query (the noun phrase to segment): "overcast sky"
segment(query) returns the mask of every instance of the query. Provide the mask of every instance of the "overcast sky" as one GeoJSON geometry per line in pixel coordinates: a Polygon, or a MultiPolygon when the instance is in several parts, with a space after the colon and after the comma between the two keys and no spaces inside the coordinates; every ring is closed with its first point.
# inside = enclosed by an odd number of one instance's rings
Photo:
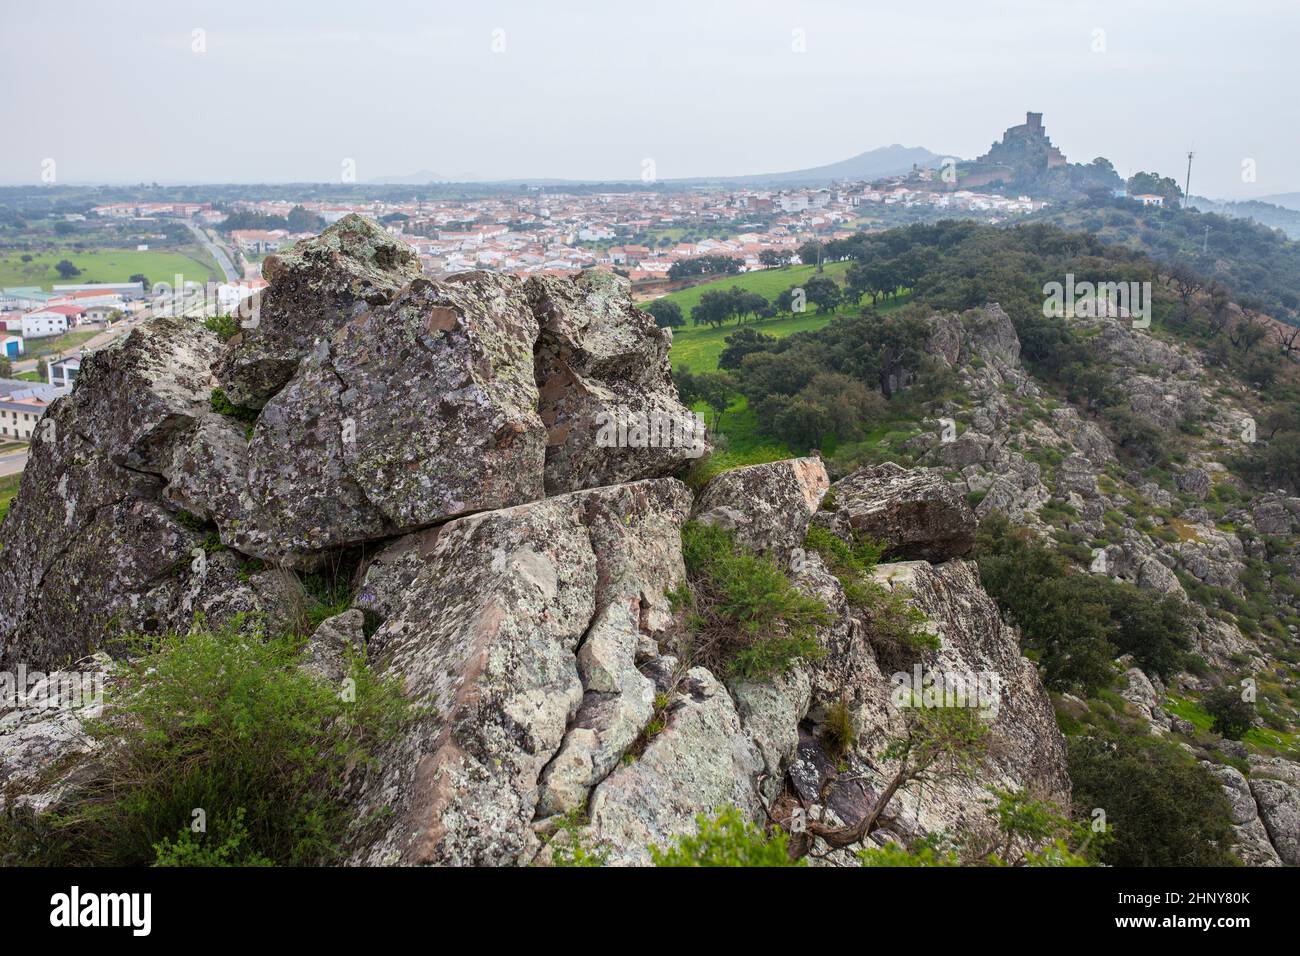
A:
{"type": "Polygon", "coordinates": [[[770,2],[766,0],[500,0],[283,0],[200,2],[177,0],[4,0],[0,8],[1,183],[39,183],[42,160],[54,158],[60,182],[178,182],[337,181],[350,158],[358,181],[425,171],[444,179],[637,178],[650,158],[660,178],[770,172],[825,164],[892,142],[972,158],[1028,110],[1042,111],[1049,135],[1073,162],[1106,154],[1124,175],[1150,168],[1183,180],[1188,148],[1197,150],[1192,192],[1235,199],[1300,189],[1300,12],[1296,0],[980,0],[770,2]],[[1243,182],[1242,162],[1254,159],[1256,182],[1243,182]]]}

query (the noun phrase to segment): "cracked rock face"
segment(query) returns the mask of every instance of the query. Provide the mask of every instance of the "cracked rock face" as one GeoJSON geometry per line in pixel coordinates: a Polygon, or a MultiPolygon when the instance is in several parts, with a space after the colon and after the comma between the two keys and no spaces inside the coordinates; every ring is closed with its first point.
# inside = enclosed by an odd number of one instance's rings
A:
{"type": "MultiPolygon", "coordinates": [[[[671,421],[685,417],[668,374],[668,335],[632,306],[627,285],[610,276],[522,280],[470,272],[437,283],[422,279],[413,253],[374,224],[353,215],[269,262],[258,322],[225,344],[195,321],[155,317],[86,362],[73,394],[53,405],[32,447],[26,478],[0,535],[0,659],[45,666],[82,654],[116,632],[157,632],[187,627],[200,612],[216,625],[235,612],[262,612],[274,623],[284,617],[282,582],[248,571],[250,557],[304,571],[321,567],[342,549],[383,550],[395,538],[463,515],[541,499],[550,493],[669,474],[700,450],[638,442],[598,442],[597,424],[610,408],[660,412],[671,421]],[[217,387],[234,403],[256,411],[253,425],[213,410],[217,387]]],[[[378,602],[396,599],[400,581],[383,595],[369,589],[378,602]]]]}
{"type": "Polygon", "coordinates": [[[1249,789],[1258,809],[1258,814],[1277,855],[1285,865],[1300,866],[1300,767],[1279,757],[1266,758],[1252,757],[1249,789]]]}
{"type": "Polygon", "coordinates": [[[21,690],[27,699],[14,707],[13,702],[0,701],[0,812],[18,809],[40,814],[58,805],[70,787],[89,776],[99,744],[86,733],[84,722],[101,714],[101,695],[111,662],[103,654],[78,662],[79,670],[28,676],[34,681],[21,690]],[[43,706],[51,701],[59,701],[63,706],[43,706]]]}
{"type": "Polygon", "coordinates": [[[334,331],[368,309],[389,302],[404,285],[422,275],[417,255],[403,242],[388,235],[378,224],[352,213],[326,229],[319,237],[298,244],[285,253],[268,256],[262,267],[270,286],[260,294],[256,327],[242,329],[216,370],[223,389],[234,404],[260,408],[291,379],[300,360],[317,340],[330,338],[334,331]]]}
{"type": "Polygon", "coordinates": [[[547,495],[668,474],[708,451],[707,439],[695,416],[678,401],[671,380],[668,352],[672,339],[671,330],[658,328],[650,316],[632,306],[628,281],[612,273],[590,270],[572,279],[532,277],[525,288],[541,327],[536,352],[536,378],[541,400],[539,411],[547,429],[545,482],[547,495]]]}
{"type": "Polygon", "coordinates": [[[199,554],[205,534],[179,521],[165,489],[176,487],[175,499],[190,505],[203,495],[182,490],[195,484],[194,474],[209,474],[214,459],[192,460],[195,473],[177,469],[198,434],[207,431],[225,435],[228,422],[210,410],[211,366],[221,350],[216,335],[186,320],[157,319],[132,331],[122,341],[87,358],[74,393],[53,404],[33,442],[21,490],[0,532],[0,662],[46,668],[77,657],[113,633],[187,628],[195,613],[280,612],[275,584],[241,579],[233,554],[199,554]]]}
{"type": "Polygon", "coordinates": [[[802,547],[809,522],[818,509],[829,485],[829,479],[820,458],[809,457],[736,468],[722,473],[710,480],[700,494],[692,514],[696,520],[733,530],[737,543],[761,553],[771,553],[781,566],[785,566],[794,550],[802,547]]]}
{"type": "Polygon", "coordinates": [[[411,699],[429,703],[433,710],[383,760],[383,773],[365,783],[362,808],[394,807],[394,817],[379,836],[358,833],[352,861],[360,863],[510,864],[528,862],[541,846],[532,826],[535,817],[571,809],[615,765],[649,719],[655,688],[636,668],[638,655],[658,654],[652,636],[673,618],[665,593],[683,580],[679,530],[689,508],[689,491],[677,481],[665,478],[569,494],[525,505],[459,519],[445,525],[398,608],[376,634],[381,667],[402,675],[411,699]]]}
{"type": "MultiPolygon", "coordinates": [[[[869,609],[855,607],[817,553],[792,560],[811,522],[881,540],[897,563],[880,566],[877,579],[923,611],[941,646],[923,655],[924,666],[997,674],[1000,690],[993,763],[975,780],[906,791],[882,822],[890,835],[916,835],[981,818],[991,788],[1025,786],[1068,805],[1063,745],[1046,694],[963,554],[971,547],[976,522],[964,496],[928,469],[866,468],[835,484],[836,511],[820,511],[829,480],[818,458],[740,468],[713,479],[696,502],[672,473],[703,449],[674,434],[600,433],[627,412],[684,420],[668,371],[670,334],[632,306],[626,283],[600,272],[565,280],[467,273],[438,282],[422,279],[408,251],[374,225],[352,216],[270,263],[259,325],[223,346],[214,333],[179,319],[154,319],[87,361],[75,390],[47,413],[53,430],[35,440],[22,490],[0,532],[0,658],[47,666],[78,658],[114,630],[183,630],[201,612],[214,624],[246,610],[265,614],[273,631],[303,602],[299,572],[363,551],[352,607],[321,624],[308,643],[305,668],[334,682],[353,652],[400,681],[420,716],[348,783],[356,823],[346,846],[351,864],[524,865],[538,859],[560,820],[585,813],[584,835],[616,864],[646,864],[648,847],[694,831],[696,817],[732,804],[758,822],[764,800],[826,801],[820,810],[851,825],[892,771],[881,750],[904,719],[890,701],[893,650],[875,646],[869,609]],[[766,682],[731,680],[689,661],[683,612],[668,599],[685,581],[679,529],[689,515],[732,528],[741,543],[787,566],[796,588],[823,601],[831,618],[815,635],[825,654],[766,682]],[[839,703],[853,716],[846,753],[827,750],[826,723],[839,703]],[[235,403],[259,410],[252,426],[213,411],[212,390],[219,385],[235,403]]],[[[992,437],[1013,415],[1001,395],[1028,389],[1010,320],[993,307],[950,319],[935,335],[956,361],[981,356],[990,372],[977,423],[948,454],[972,483],[993,474],[1014,484],[987,497],[1032,506],[1042,486],[1036,466],[992,437]]],[[[38,771],[78,753],[72,724],[0,714],[0,783],[18,780],[38,811],[59,797],[38,771]]],[[[1261,827],[1286,829],[1291,797],[1259,799],[1261,827]]],[[[1106,461],[1110,448],[1072,418],[1066,429],[1106,461]]]]}

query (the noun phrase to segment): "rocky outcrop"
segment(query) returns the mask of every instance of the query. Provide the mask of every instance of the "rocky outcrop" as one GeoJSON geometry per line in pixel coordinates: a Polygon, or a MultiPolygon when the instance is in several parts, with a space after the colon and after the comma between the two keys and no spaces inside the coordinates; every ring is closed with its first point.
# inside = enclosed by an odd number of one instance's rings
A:
{"type": "Polygon", "coordinates": [[[802,547],[809,522],[818,509],[829,486],[829,479],[820,458],[802,458],[737,468],[716,476],[702,490],[694,506],[693,516],[696,520],[730,529],[739,543],[757,552],[772,553],[782,567],[786,565],[794,549],[802,547]]]}
{"type": "Polygon", "coordinates": [[[262,612],[276,620],[286,609],[284,582],[272,574],[241,572],[241,558],[216,544],[212,513],[219,502],[237,498],[218,476],[222,453],[205,456],[201,448],[226,449],[243,443],[233,423],[211,410],[212,365],[222,350],[216,335],[184,319],[154,319],[85,361],[74,394],[53,403],[33,441],[21,491],[0,531],[0,663],[46,669],[80,656],[118,633],[159,631],[185,627],[199,613],[218,619],[240,612],[262,612]]]}
{"type": "Polygon", "coordinates": [[[255,504],[250,518],[226,533],[231,545],[245,552],[302,563],[328,549],[393,536],[464,513],[501,507],[541,498],[546,439],[533,374],[533,347],[539,328],[518,280],[485,273],[465,273],[442,283],[416,279],[386,306],[368,309],[309,352],[285,387],[268,400],[252,432],[247,465],[249,496],[255,504]]]}
{"type": "Polygon", "coordinates": [[[409,246],[388,234],[376,224],[357,215],[347,215],[316,238],[298,244],[288,251],[266,257],[261,271],[270,284],[261,294],[216,370],[223,389],[234,404],[259,408],[289,382],[301,360],[317,342],[330,339],[336,331],[372,307],[389,303],[400,289],[421,274],[418,258],[409,246]]]}
{"type": "Polygon", "coordinates": [[[525,291],[541,326],[536,348],[536,379],[540,394],[539,412],[547,430],[545,484],[548,494],[671,474],[684,464],[707,453],[708,445],[702,422],[679,403],[671,383],[668,353],[672,338],[671,330],[658,328],[650,315],[632,307],[628,281],[611,273],[589,270],[571,281],[539,276],[529,279],[525,291]]]}
{"type": "Polygon", "coordinates": [[[652,716],[655,686],[637,670],[638,659],[658,655],[653,637],[672,617],[666,594],[683,581],[678,528],[689,510],[689,492],[676,480],[663,479],[563,495],[519,507],[458,519],[444,526],[425,563],[400,604],[375,635],[379,667],[403,675],[409,696],[435,709],[382,758],[383,772],[367,784],[359,801],[362,816],[389,806],[394,814],[380,835],[357,833],[353,862],[490,864],[525,863],[542,847],[531,825],[540,811],[544,816],[583,806],[589,791],[614,768],[652,716]]]}
{"type": "Polygon", "coordinates": [[[933,561],[963,555],[973,546],[977,520],[967,503],[939,474],[922,469],[907,470],[895,464],[888,463],[858,471],[832,484],[835,510],[821,513],[818,520],[845,536],[855,533],[881,543],[887,558],[921,558],[933,561]]]}
{"type": "MultiPolygon", "coordinates": [[[[116,633],[182,629],[199,613],[218,624],[240,612],[263,614],[275,625],[293,613],[302,596],[292,573],[362,559],[367,562],[403,537],[464,515],[522,504],[561,491],[667,475],[708,448],[696,420],[677,400],[666,359],[670,334],[632,306],[627,284],[610,275],[524,281],[485,273],[464,273],[437,283],[421,278],[414,253],[374,224],[349,215],[315,238],[267,261],[268,285],[253,316],[227,344],[196,321],[155,317],[86,361],[73,395],[53,404],[34,443],[23,487],[0,533],[0,661],[50,667],[103,644],[116,633]],[[650,414],[649,433],[618,417],[628,411],[650,414]]],[[[400,584],[382,596],[379,572],[366,590],[379,602],[396,597],[400,584]]]]}
{"type": "Polygon", "coordinates": [[[1229,801],[1235,840],[1234,852],[1246,866],[1281,866],[1282,862],[1259,815],[1259,808],[1246,777],[1235,767],[1203,761],[1202,765],[1219,781],[1229,801]]]}
{"type": "Polygon", "coordinates": [[[1258,809],[1258,815],[1278,856],[1283,863],[1290,866],[1300,866],[1300,765],[1275,757],[1269,758],[1253,757],[1251,761],[1250,790],[1258,809]]]}

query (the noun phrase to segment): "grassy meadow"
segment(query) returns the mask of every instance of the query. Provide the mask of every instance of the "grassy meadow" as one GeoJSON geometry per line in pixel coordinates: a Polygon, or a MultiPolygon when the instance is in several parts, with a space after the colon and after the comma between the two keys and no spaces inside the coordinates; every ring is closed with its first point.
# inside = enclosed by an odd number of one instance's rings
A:
{"type": "MultiPolygon", "coordinates": [[[[859,314],[864,304],[845,304],[828,313],[818,314],[811,308],[803,313],[747,322],[741,327],[731,322],[719,328],[690,325],[690,311],[700,300],[705,291],[736,286],[760,294],[772,302],[783,290],[805,282],[816,273],[816,267],[799,265],[768,269],[728,276],[663,296],[680,306],[688,324],[673,330],[674,337],[670,357],[674,370],[688,368],[694,372],[716,371],[726,337],[742,327],[781,338],[797,332],[823,328],[836,317],[859,314]]],[[[755,412],[749,409],[745,397],[738,396],[719,422],[716,433],[724,438],[725,450],[713,456],[707,466],[710,473],[739,465],[791,457],[801,453],[761,433],[755,412]]],[[[842,283],[850,262],[826,263],[823,273],[842,283]]],[[[893,302],[878,304],[878,311],[889,311],[907,303],[909,296],[903,295],[893,302]]],[[[711,422],[713,414],[701,403],[695,407],[711,422]]]]}
{"type": "Polygon", "coordinates": [[[133,274],[143,274],[152,283],[162,282],[173,283],[176,274],[181,274],[186,281],[206,282],[210,279],[221,279],[220,270],[205,251],[196,246],[186,251],[139,251],[123,249],[99,249],[87,251],[66,250],[25,253],[32,256],[32,262],[22,262],[23,252],[13,250],[0,254],[0,286],[39,286],[48,291],[55,284],[127,282],[133,274]],[[62,278],[55,269],[56,264],[65,258],[82,270],[81,274],[68,279],[62,278]]]}

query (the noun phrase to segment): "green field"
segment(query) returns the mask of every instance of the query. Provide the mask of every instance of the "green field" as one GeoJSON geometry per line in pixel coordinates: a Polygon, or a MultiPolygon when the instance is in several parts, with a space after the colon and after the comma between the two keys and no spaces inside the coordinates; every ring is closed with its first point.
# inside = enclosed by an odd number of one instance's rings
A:
{"type": "Polygon", "coordinates": [[[21,474],[0,477],[0,523],[4,520],[12,501],[17,496],[22,476],[21,474]]]}
{"type": "Polygon", "coordinates": [[[49,291],[54,284],[129,281],[131,275],[142,274],[152,283],[165,282],[171,284],[178,273],[187,281],[204,282],[221,278],[220,270],[204,249],[194,247],[185,251],[138,251],[122,249],[99,249],[91,251],[63,251],[32,253],[33,262],[23,263],[21,251],[9,251],[0,256],[0,286],[39,286],[49,291]],[[82,270],[80,275],[64,280],[55,270],[55,264],[66,258],[82,270]]]}
{"type": "MultiPolygon", "coordinates": [[[[738,397],[719,422],[717,433],[725,437],[727,451],[714,456],[707,466],[710,473],[739,465],[792,457],[800,453],[760,433],[757,416],[744,397],[738,397]]],[[[708,289],[738,286],[773,300],[784,290],[805,281],[815,273],[815,266],[792,266],[728,276],[663,296],[681,306],[688,323],[690,310],[708,289]]],[[[687,367],[696,372],[715,371],[726,338],[739,327],[733,322],[719,328],[685,326],[675,329],[670,357],[674,370],[687,367]]],[[[863,304],[849,304],[829,313],[818,315],[813,311],[746,323],[743,327],[781,338],[796,332],[813,330],[823,327],[839,316],[860,314],[863,304]]],[[[849,266],[848,262],[827,263],[823,273],[840,280],[849,266]]],[[[889,311],[905,304],[911,296],[903,295],[893,302],[877,304],[878,311],[889,311]]],[[[711,421],[711,412],[701,403],[694,408],[711,421]]]]}
{"type": "MultiPolygon", "coordinates": [[[[815,273],[815,266],[791,266],[722,277],[715,281],[675,292],[662,297],[679,305],[688,323],[691,309],[708,289],[726,289],[734,285],[762,295],[772,301],[785,289],[801,284],[815,273]]],[[[673,368],[689,367],[693,371],[716,371],[719,355],[725,346],[725,338],[738,329],[734,322],[719,328],[686,325],[675,329],[671,357],[673,368]]],[[[861,313],[862,304],[850,304],[828,313],[819,315],[812,309],[804,313],[747,323],[743,326],[780,338],[795,332],[813,330],[826,326],[834,317],[861,313]]],[[[849,266],[849,262],[833,262],[824,266],[824,274],[840,280],[849,266]]],[[[908,296],[900,296],[895,302],[878,304],[879,311],[888,311],[905,303],[908,296]]]]}
{"type": "Polygon", "coordinates": [[[102,329],[91,329],[87,330],[67,332],[61,335],[39,338],[31,338],[24,341],[25,351],[20,360],[24,361],[43,357],[73,350],[101,333],[102,329]]]}

